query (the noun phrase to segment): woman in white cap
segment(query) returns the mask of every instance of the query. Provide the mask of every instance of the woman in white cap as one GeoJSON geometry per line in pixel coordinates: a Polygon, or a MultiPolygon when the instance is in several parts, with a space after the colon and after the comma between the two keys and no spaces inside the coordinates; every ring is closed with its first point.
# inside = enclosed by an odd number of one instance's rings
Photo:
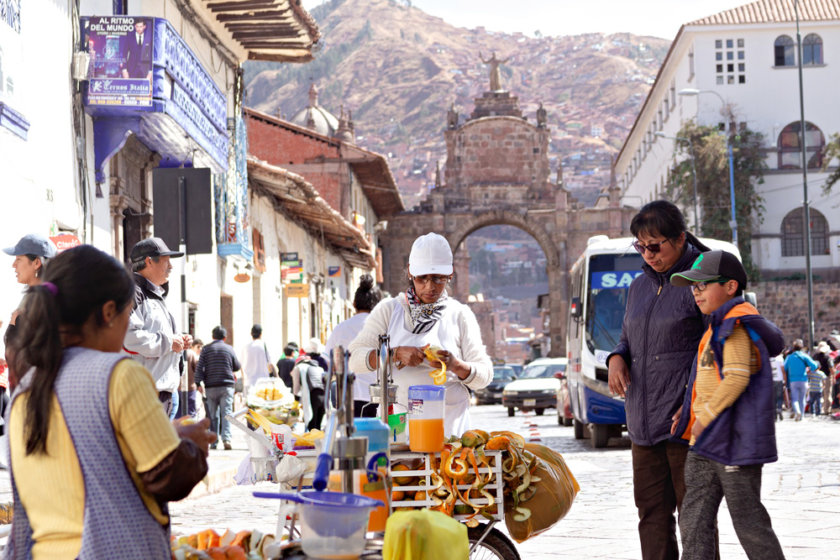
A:
{"type": "Polygon", "coordinates": [[[478,323],[472,311],[467,306],[447,296],[446,287],[453,275],[453,258],[451,248],[445,238],[435,233],[430,233],[415,239],[409,258],[408,277],[408,289],[395,297],[382,300],[372,311],[359,335],[350,345],[350,370],[358,372],[374,371],[376,365],[379,335],[387,333],[390,337],[392,363],[395,367],[394,382],[397,386],[397,404],[407,408],[409,387],[413,385],[427,385],[431,383],[430,372],[438,366],[427,361],[423,348],[428,345],[443,348],[438,354],[441,362],[445,363],[447,372],[445,404],[445,436],[460,435],[469,428],[469,388],[474,390],[485,387],[492,378],[492,363],[483,344],[478,323]]]}

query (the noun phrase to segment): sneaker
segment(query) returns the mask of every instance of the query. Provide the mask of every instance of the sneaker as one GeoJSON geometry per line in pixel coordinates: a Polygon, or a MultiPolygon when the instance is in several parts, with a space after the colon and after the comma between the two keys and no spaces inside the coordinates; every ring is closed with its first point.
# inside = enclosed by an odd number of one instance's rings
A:
{"type": "Polygon", "coordinates": [[[230,442],[224,442],[224,449],[227,450],[232,450],[232,446],[230,442]]]}
{"type": "Polygon", "coordinates": [[[216,445],[215,443],[210,445],[210,449],[214,449],[213,450],[217,449],[217,443],[216,445]]]}
{"type": "Polygon", "coordinates": [[[802,415],[800,413],[796,413],[795,416],[795,421],[801,421],[802,419],[802,415]]]}

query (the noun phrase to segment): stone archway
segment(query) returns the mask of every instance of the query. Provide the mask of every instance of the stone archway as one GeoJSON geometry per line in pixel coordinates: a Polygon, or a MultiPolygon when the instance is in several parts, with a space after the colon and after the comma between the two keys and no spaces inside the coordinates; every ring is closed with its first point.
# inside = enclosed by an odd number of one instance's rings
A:
{"type": "Polygon", "coordinates": [[[563,186],[561,169],[553,182],[550,177],[549,145],[550,135],[544,110],[540,109],[532,122],[520,110],[518,98],[505,91],[493,90],[475,100],[475,109],[465,121],[452,107],[447,115],[445,136],[447,148],[447,156],[443,179],[438,172],[434,188],[419,206],[389,219],[387,230],[382,236],[384,288],[393,294],[404,291],[409,252],[414,239],[431,231],[441,234],[449,241],[454,253],[470,233],[489,225],[510,225],[525,231],[537,241],[546,256],[549,285],[550,356],[565,356],[566,315],[568,307],[568,270],[590,236],[600,234],[611,236],[626,235],[633,209],[619,207],[620,193],[614,181],[594,208],[583,208],[563,186]]]}

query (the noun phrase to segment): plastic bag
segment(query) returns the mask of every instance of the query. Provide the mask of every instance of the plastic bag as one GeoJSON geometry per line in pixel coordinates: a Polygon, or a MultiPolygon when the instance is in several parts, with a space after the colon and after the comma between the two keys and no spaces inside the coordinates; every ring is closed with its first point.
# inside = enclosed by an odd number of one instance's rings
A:
{"type": "Polygon", "coordinates": [[[520,503],[519,507],[527,509],[530,516],[518,522],[515,517],[524,517],[521,511],[517,511],[512,500],[505,500],[505,522],[510,535],[520,543],[547,530],[567,514],[580,487],[560,454],[540,444],[526,443],[524,449],[537,457],[537,466],[532,475],[540,480],[532,484],[536,491],[525,501],[520,503]]]}
{"type": "Polygon", "coordinates": [[[429,510],[422,510],[395,512],[387,519],[383,550],[383,560],[469,560],[469,540],[466,526],[454,519],[442,513],[429,510]]]}

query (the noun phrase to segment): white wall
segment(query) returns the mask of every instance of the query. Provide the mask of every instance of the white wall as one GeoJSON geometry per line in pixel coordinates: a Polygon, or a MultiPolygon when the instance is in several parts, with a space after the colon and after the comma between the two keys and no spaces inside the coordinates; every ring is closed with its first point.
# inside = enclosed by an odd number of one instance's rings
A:
{"type": "MultiPolygon", "coordinates": [[[[779,133],[786,125],[799,120],[799,88],[797,67],[774,68],[774,40],[783,33],[796,40],[795,25],[765,24],[738,29],[732,26],[701,26],[685,29],[651,93],[648,103],[616,166],[617,179],[624,190],[624,204],[637,207],[656,197],[673,159],[674,140],[656,139],[645,154],[642,139],[645,131],[656,121],[657,112],[674,79],[677,91],[686,88],[714,91],[721,96],[705,93],[698,96],[677,96],[677,118],[664,123],[662,130],[667,136],[674,136],[684,122],[696,117],[700,124],[715,126],[726,119],[720,114],[723,103],[732,106],[737,122],[746,122],[750,129],[764,134],[769,169],[762,184],[756,186],[757,192],[764,197],[765,209],[762,221],[754,231],[759,235],[780,235],[782,220],[787,213],[803,204],[802,170],[779,171],[775,149],[779,133]],[[716,39],[736,41],[735,60],[737,77],[737,39],[744,39],[745,84],[716,84],[716,39]],[[689,52],[693,44],[695,77],[689,81],[689,52]],[[635,153],[644,154],[640,165],[634,166],[635,153]]],[[[820,128],[827,141],[831,134],[840,131],[840,112],[836,110],[835,87],[840,76],[840,22],[803,23],[801,34],[816,33],[823,39],[824,66],[803,68],[805,119],[820,128]]],[[[828,197],[821,192],[827,174],[809,169],[808,179],[810,204],[827,218],[829,231],[836,233],[829,240],[831,255],[814,256],[812,263],[815,269],[840,265],[840,255],[837,244],[840,239],[840,188],[828,197]]],[[[805,257],[781,258],[781,239],[777,237],[760,237],[753,240],[753,253],[758,266],[764,269],[804,269],[805,257]]],[[[685,214],[690,221],[690,209],[685,214]]]]}
{"type": "MultiPolygon", "coordinates": [[[[14,32],[5,22],[0,22],[0,45],[3,49],[3,61],[5,77],[13,76],[15,94],[2,96],[2,100],[24,115],[30,124],[27,140],[22,139],[0,126],[0,194],[3,200],[3,218],[0,222],[0,247],[11,247],[26,233],[57,234],[57,220],[70,227],[79,227],[81,223],[81,210],[77,200],[73,142],[70,69],[71,51],[71,33],[69,5],[68,0],[25,0],[21,5],[21,33],[14,32]]],[[[17,284],[11,266],[13,258],[0,252],[0,318],[5,324],[20,301],[21,285],[17,284]]]]}

